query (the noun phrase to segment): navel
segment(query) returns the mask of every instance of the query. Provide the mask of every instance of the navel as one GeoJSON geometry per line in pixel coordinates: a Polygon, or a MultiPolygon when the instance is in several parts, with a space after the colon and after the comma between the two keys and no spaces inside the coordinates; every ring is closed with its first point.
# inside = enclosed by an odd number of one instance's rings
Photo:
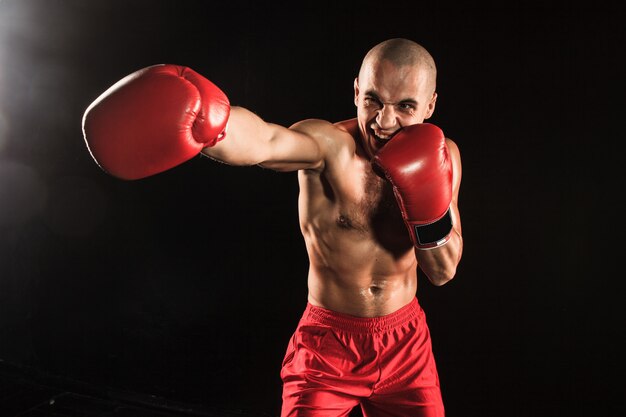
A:
{"type": "Polygon", "coordinates": [[[361,289],[360,291],[360,295],[368,298],[372,296],[376,297],[382,294],[384,289],[380,286],[376,285],[371,285],[369,286],[361,289]]]}
{"type": "Polygon", "coordinates": [[[372,286],[370,286],[369,289],[370,293],[375,296],[379,295],[383,290],[382,288],[374,285],[372,286]]]}

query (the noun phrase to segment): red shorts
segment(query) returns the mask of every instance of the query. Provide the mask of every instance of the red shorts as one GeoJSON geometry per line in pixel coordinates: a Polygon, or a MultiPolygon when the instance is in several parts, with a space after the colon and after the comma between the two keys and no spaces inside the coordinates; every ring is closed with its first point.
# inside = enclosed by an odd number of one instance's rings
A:
{"type": "Polygon", "coordinates": [[[412,416],[443,417],[444,411],[436,368],[424,313],[415,298],[411,303],[389,315],[372,318],[361,318],[335,312],[308,304],[288,347],[281,372],[283,383],[283,396],[282,417],[293,416],[319,416],[330,417],[347,416],[353,407],[360,405],[366,417],[379,416],[412,416]]]}

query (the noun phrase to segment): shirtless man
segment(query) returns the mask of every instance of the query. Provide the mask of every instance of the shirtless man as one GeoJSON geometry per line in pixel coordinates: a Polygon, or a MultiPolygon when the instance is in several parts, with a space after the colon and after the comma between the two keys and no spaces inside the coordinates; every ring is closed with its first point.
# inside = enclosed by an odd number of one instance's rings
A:
{"type": "Polygon", "coordinates": [[[424,314],[416,299],[418,265],[432,283],[441,286],[454,277],[462,252],[461,222],[457,204],[461,175],[459,148],[434,125],[423,122],[433,114],[437,98],[435,64],[429,53],[417,43],[404,39],[391,39],[374,46],[365,57],[354,85],[357,118],[336,123],[319,120],[304,120],[288,128],[266,122],[245,108],[231,106],[222,90],[189,68],[167,65],[149,67],[125,77],[100,96],[85,112],[83,127],[86,143],[94,159],[107,173],[123,179],[138,179],[164,171],[202,153],[213,159],[233,165],[255,165],[279,171],[298,171],[300,224],[310,260],[307,307],[287,349],[281,373],[283,381],[283,416],[345,416],[359,403],[366,416],[444,416],[437,373],[424,314]]]}

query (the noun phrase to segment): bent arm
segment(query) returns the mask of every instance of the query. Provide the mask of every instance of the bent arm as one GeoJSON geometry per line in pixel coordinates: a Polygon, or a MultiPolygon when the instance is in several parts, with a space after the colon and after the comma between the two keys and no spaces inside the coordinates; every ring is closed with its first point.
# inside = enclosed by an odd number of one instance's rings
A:
{"type": "Polygon", "coordinates": [[[319,169],[323,165],[324,157],[324,144],[313,132],[316,124],[321,124],[321,121],[307,121],[296,124],[289,128],[266,122],[252,112],[242,107],[232,107],[225,138],[214,146],[202,149],[202,153],[211,158],[232,165],[257,165],[279,171],[293,171],[301,169],[319,169]]]}
{"type": "Polygon", "coordinates": [[[417,259],[420,267],[431,282],[435,285],[440,286],[451,280],[454,276],[462,255],[463,247],[461,220],[460,213],[458,207],[458,199],[462,173],[462,169],[459,150],[456,144],[448,138],[446,141],[452,162],[453,174],[451,212],[453,227],[449,241],[444,245],[436,248],[425,250],[415,249],[417,259]]]}

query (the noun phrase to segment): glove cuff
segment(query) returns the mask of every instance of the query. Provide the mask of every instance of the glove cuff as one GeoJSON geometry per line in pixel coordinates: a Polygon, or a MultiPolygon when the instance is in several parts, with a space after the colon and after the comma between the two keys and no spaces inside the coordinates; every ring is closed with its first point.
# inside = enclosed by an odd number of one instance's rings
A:
{"type": "Polygon", "coordinates": [[[414,234],[415,242],[415,246],[419,249],[432,249],[443,245],[449,241],[452,229],[452,220],[450,208],[449,208],[442,217],[436,221],[428,224],[412,224],[412,230],[414,234]]]}

